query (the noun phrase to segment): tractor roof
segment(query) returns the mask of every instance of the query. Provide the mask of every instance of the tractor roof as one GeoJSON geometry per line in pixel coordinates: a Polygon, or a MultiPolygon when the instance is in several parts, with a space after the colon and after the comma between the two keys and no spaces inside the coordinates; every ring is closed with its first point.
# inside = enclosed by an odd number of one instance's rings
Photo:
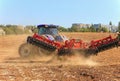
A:
{"type": "Polygon", "coordinates": [[[37,28],[45,27],[48,28],[58,28],[58,26],[56,25],[52,25],[40,24],[42,25],[38,25],[37,28]]]}

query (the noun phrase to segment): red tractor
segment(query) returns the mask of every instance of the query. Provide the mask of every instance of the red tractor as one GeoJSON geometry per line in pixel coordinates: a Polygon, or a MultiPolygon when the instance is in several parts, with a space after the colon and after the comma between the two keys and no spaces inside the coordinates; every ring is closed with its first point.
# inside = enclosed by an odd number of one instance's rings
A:
{"type": "Polygon", "coordinates": [[[117,37],[115,38],[111,38],[113,37],[109,36],[105,38],[97,40],[93,40],[89,43],[87,43],[81,40],[74,39],[70,39],[70,40],[65,36],[60,35],[58,32],[58,26],[54,25],[47,25],[41,24],[43,25],[39,25],[37,26],[38,30],[38,33],[36,33],[32,36],[28,36],[27,41],[27,43],[21,45],[19,49],[19,53],[21,57],[27,57],[33,54],[37,53],[42,54],[46,54],[46,53],[50,54],[55,51],[57,52],[57,55],[70,55],[74,53],[74,51],[78,51],[79,52],[83,51],[85,56],[87,55],[87,56],[91,55],[96,54],[101,51],[112,48],[112,47],[116,47],[117,45],[117,48],[120,44],[120,39],[119,41],[117,37]]]}

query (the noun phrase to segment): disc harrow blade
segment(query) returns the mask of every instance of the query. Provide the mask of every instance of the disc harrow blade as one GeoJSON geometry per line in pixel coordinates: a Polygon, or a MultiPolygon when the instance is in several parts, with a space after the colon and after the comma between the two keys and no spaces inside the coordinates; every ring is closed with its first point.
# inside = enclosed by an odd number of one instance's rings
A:
{"type": "Polygon", "coordinates": [[[27,39],[27,42],[33,45],[35,45],[42,48],[47,50],[50,51],[55,51],[57,48],[56,47],[46,43],[42,41],[36,39],[29,36],[27,39]]]}
{"type": "Polygon", "coordinates": [[[102,45],[98,47],[97,48],[99,52],[110,49],[114,47],[117,47],[118,45],[118,41],[113,41],[113,42],[103,45],[102,45]]]}

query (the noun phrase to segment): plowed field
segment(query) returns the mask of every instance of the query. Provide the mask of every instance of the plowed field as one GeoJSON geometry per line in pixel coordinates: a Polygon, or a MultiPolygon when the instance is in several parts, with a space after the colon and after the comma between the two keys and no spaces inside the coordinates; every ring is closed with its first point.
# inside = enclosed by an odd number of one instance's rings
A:
{"type": "MultiPolygon", "coordinates": [[[[76,55],[72,57],[66,57],[68,58],[67,60],[63,60],[61,61],[52,57],[45,57],[43,58],[39,57],[35,57],[31,59],[26,59],[20,58],[19,54],[18,53],[18,49],[21,44],[25,42],[28,35],[9,35],[7,36],[0,36],[0,81],[120,81],[120,47],[118,48],[113,48],[109,50],[101,52],[96,56],[92,56],[89,58],[84,58],[81,56],[76,55]],[[51,60],[53,61],[48,61],[51,60]]],[[[87,42],[90,42],[91,40],[98,39],[106,37],[110,35],[109,33],[61,33],[63,34],[70,38],[82,39],[83,40],[87,42]]],[[[116,35],[112,34],[110,34],[114,37],[116,35]]]]}

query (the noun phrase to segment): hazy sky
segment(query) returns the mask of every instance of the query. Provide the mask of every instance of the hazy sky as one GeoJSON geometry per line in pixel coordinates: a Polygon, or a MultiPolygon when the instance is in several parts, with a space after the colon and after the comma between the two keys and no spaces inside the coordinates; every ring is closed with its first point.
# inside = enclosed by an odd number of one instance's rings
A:
{"type": "Polygon", "coordinates": [[[0,0],[0,24],[13,24],[28,25],[49,24],[55,24],[67,27],[70,27],[72,23],[87,23],[89,24],[94,23],[98,23],[109,24],[109,21],[112,21],[113,23],[113,24],[117,25],[120,20],[120,0],[0,0]]]}

